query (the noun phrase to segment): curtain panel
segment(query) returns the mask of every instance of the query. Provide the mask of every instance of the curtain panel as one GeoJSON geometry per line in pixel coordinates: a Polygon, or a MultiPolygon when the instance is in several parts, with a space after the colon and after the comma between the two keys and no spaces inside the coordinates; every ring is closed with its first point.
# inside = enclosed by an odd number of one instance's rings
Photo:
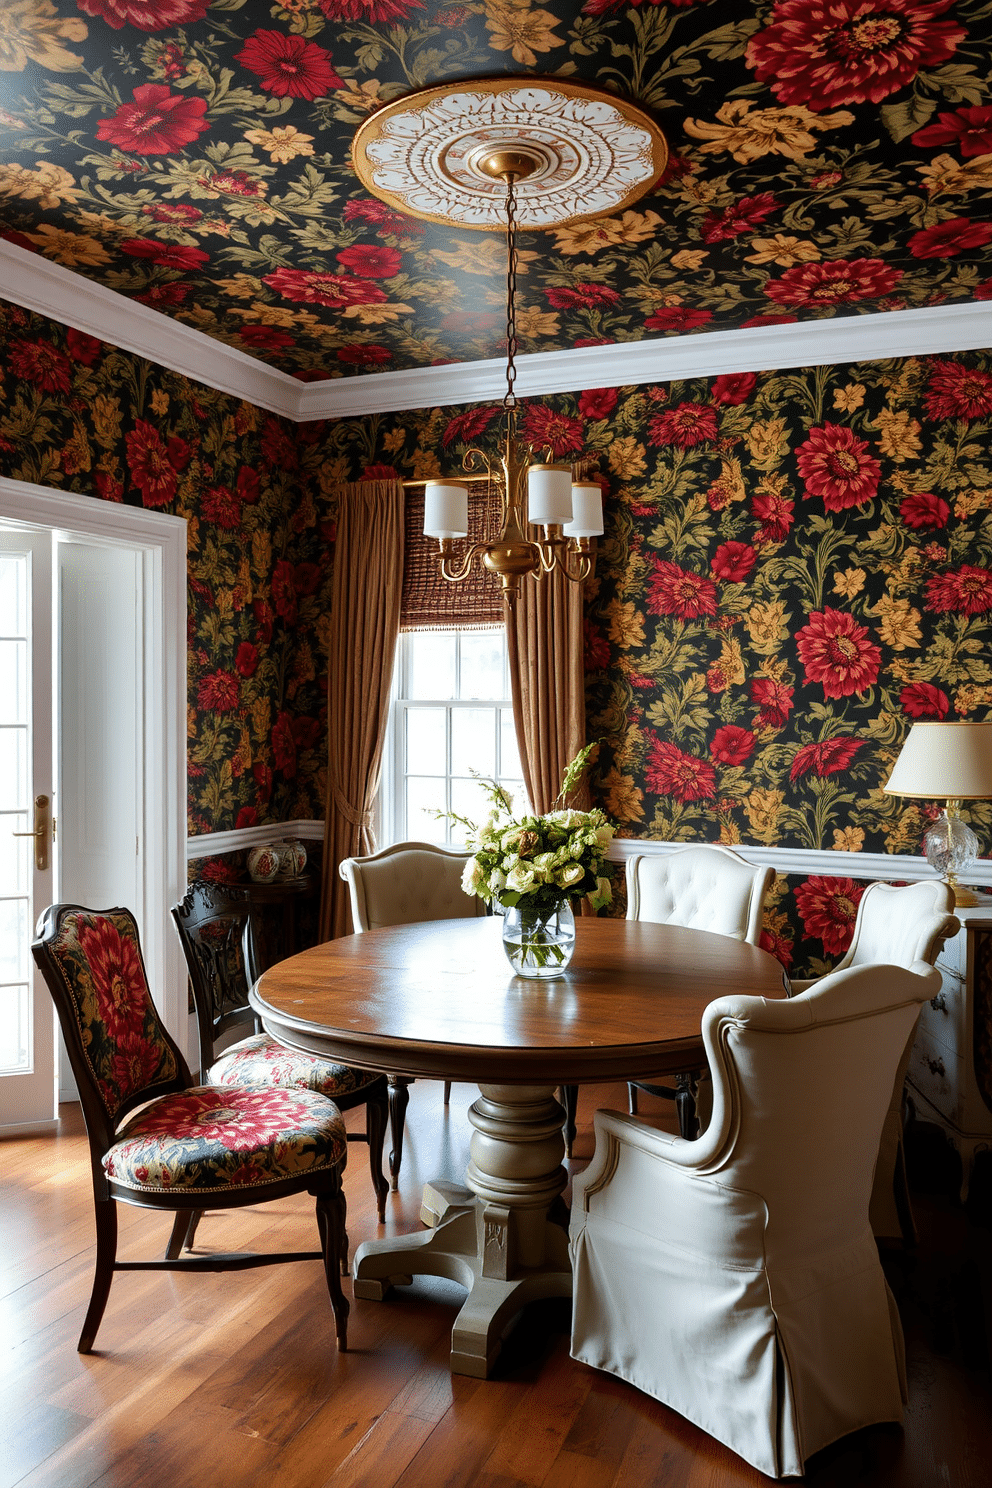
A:
{"type": "Polygon", "coordinates": [[[404,491],[398,480],[349,483],[338,490],[338,512],[332,588],[330,655],[328,669],[328,763],[320,931],[322,941],[351,932],[348,889],[337,873],[342,859],[375,851],[370,812],[379,785],[391,679],[399,626],[404,563],[404,491]]]}

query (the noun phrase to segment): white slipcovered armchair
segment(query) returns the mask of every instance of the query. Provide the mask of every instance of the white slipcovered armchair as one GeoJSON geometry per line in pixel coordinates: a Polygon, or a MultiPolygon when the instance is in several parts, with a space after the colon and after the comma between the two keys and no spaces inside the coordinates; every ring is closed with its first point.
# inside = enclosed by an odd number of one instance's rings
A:
{"type": "MultiPolygon", "coordinates": [[[[487,913],[484,901],[461,890],[461,878],[469,853],[422,842],[410,841],[396,844],[364,857],[347,858],[339,864],[339,876],[348,884],[353,925],[356,934],[394,925],[446,919],[476,917],[487,913]]],[[[398,1187],[410,1077],[388,1075],[391,1146],[389,1165],[391,1187],[395,1191],[398,1187]]],[[[448,1103],[451,1082],[444,1081],[444,1101],[448,1103]]]]}
{"type": "Polygon", "coordinates": [[[875,965],[833,973],[799,996],[781,1002],[743,996],[721,998],[705,1009],[702,1032],[713,1081],[713,1109],[708,1129],[693,1143],[649,1127],[627,1114],[596,1112],[596,1150],[589,1168],[574,1180],[570,1235],[574,1275],[572,1357],[622,1377],[685,1416],[762,1471],[777,1477],[802,1474],[808,1457],[840,1436],[870,1423],[901,1420],[905,1394],[903,1342],[898,1314],[881,1269],[868,1217],[873,1170],[895,1070],[923,1003],[941,986],[938,973],[922,962],[910,969],[875,965]]]}
{"type": "MultiPolygon", "coordinates": [[[[863,893],[859,906],[851,946],[833,970],[881,963],[909,967],[919,960],[933,965],[946,940],[956,935],[961,925],[953,914],[954,894],[943,880],[929,880],[898,887],[882,883],[871,884],[863,893]]],[[[898,1066],[881,1140],[870,1211],[872,1225],[876,1238],[914,1240],[916,1233],[906,1177],[903,1143],[902,1096],[915,1035],[915,1025],[898,1066]]],[[[793,995],[818,984],[816,980],[792,981],[793,995]]]]}

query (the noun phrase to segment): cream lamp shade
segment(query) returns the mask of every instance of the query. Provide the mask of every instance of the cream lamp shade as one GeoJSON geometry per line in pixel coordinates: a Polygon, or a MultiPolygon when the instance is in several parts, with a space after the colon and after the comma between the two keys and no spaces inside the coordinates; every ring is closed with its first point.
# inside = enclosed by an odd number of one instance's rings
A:
{"type": "Polygon", "coordinates": [[[425,481],[424,530],[425,536],[445,540],[465,538],[468,532],[468,488],[466,483],[455,480],[432,480],[425,481]]]}
{"type": "Polygon", "coordinates": [[[603,535],[604,529],[603,518],[602,495],[600,486],[594,482],[573,482],[571,489],[571,501],[572,513],[571,520],[565,523],[562,534],[569,538],[589,538],[603,535]]]}
{"type": "Polygon", "coordinates": [[[570,465],[536,464],[528,467],[527,478],[529,500],[528,515],[530,523],[541,526],[562,525],[571,521],[573,513],[572,504],[572,477],[570,465]]]}
{"type": "Polygon", "coordinates": [[[992,798],[992,722],[916,722],[911,728],[884,789],[886,793],[931,800],[959,800],[992,798]]]}

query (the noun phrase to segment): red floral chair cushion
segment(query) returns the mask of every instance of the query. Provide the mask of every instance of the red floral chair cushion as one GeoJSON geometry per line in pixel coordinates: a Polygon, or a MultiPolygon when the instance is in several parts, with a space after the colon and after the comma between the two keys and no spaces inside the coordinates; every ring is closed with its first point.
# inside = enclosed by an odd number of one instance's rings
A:
{"type": "Polygon", "coordinates": [[[345,1125],[334,1103],[313,1092],[278,1088],[202,1086],[161,1097],[128,1121],[102,1160],[106,1175],[117,1184],[139,1191],[210,1193],[268,1185],[307,1173],[317,1173],[344,1164],[347,1147],[345,1125]]]}
{"type": "Polygon", "coordinates": [[[331,1098],[359,1091],[381,1078],[380,1074],[330,1062],[326,1059],[300,1051],[287,1049],[267,1034],[260,1033],[242,1041],[225,1051],[209,1070],[206,1078],[210,1083],[228,1086],[259,1085],[263,1084],[312,1090],[331,1098]]]}
{"type": "Polygon", "coordinates": [[[178,1073],[175,1057],[162,1035],[161,1025],[149,991],[134,918],[127,910],[108,914],[69,913],[64,917],[60,933],[50,947],[72,999],[87,1058],[109,1115],[114,1118],[134,1092],[175,1081],[178,1073]]]}

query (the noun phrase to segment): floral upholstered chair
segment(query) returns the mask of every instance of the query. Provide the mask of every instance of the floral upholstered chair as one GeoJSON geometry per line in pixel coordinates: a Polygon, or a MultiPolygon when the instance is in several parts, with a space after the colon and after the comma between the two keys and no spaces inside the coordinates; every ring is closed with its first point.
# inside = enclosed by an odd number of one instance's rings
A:
{"type": "Polygon", "coordinates": [[[190,885],[182,901],[173,907],[172,915],[187,964],[196,1012],[200,1054],[200,1077],[205,1083],[232,1086],[257,1084],[313,1090],[332,1099],[341,1111],[364,1104],[366,1111],[365,1132],[348,1133],[348,1139],[368,1142],[371,1174],[379,1220],[384,1221],[388,1185],[381,1166],[388,1109],[386,1076],[378,1072],[363,1070],[304,1052],[287,1049],[266,1033],[257,1031],[256,1015],[248,1002],[249,988],[266,967],[255,925],[251,888],[198,881],[190,885]],[[215,1054],[215,1042],[232,1028],[252,1030],[247,1037],[215,1054]]]}
{"type": "Polygon", "coordinates": [[[347,1149],[344,1125],[336,1105],[315,1091],[266,1085],[196,1086],[178,1048],[162,1024],[149,993],[134,916],[122,907],[101,912],[61,903],[44,911],[32,952],[54,999],[79,1093],[90,1146],[96,1217],[96,1267],[91,1297],[78,1344],[81,1354],[91,1351],[106,1306],[114,1272],[123,1269],[223,1270],[305,1259],[322,1259],[340,1348],[345,1349],[348,1308],[339,1277],[347,1264],[346,1208],[341,1182],[347,1149]],[[198,1211],[242,1207],[303,1191],[315,1196],[320,1249],[306,1252],[178,1258],[191,1221],[198,1211]],[[118,1202],[166,1210],[176,1215],[165,1261],[119,1263],[116,1259],[118,1202]]]}

